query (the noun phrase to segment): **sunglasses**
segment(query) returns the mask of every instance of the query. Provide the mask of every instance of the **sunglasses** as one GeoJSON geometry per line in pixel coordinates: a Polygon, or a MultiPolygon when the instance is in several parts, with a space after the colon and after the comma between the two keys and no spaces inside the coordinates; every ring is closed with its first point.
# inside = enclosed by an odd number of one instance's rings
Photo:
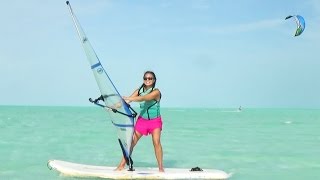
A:
{"type": "Polygon", "coordinates": [[[153,78],[151,77],[145,77],[142,79],[147,80],[153,80],[153,78]]]}

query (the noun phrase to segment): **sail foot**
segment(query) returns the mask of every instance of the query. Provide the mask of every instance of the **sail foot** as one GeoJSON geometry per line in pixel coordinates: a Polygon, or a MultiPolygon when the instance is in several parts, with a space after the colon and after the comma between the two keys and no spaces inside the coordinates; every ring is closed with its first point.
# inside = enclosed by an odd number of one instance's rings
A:
{"type": "Polygon", "coordinates": [[[125,159],[126,163],[129,167],[128,171],[134,171],[133,166],[133,161],[131,157],[131,152],[127,154],[122,143],[120,139],[118,139],[120,146],[122,150],[123,156],[125,159]]]}

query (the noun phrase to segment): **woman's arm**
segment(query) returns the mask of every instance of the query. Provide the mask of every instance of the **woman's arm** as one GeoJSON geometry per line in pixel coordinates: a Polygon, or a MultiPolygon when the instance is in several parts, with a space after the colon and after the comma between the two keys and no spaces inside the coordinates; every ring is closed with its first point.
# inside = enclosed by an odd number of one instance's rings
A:
{"type": "Polygon", "coordinates": [[[139,89],[135,90],[129,97],[134,97],[138,96],[138,93],[139,89]]]}
{"type": "Polygon", "coordinates": [[[124,97],[125,100],[137,102],[143,101],[156,100],[158,101],[160,98],[160,91],[157,89],[154,90],[150,93],[144,96],[138,96],[137,91],[134,92],[133,95],[132,95],[129,97],[124,97]]]}
{"type": "MultiPolygon", "coordinates": [[[[136,90],[129,96],[130,98],[138,96],[138,93],[139,89],[136,90]]],[[[128,104],[132,102],[132,100],[129,100],[127,96],[126,98],[124,95],[123,99],[127,102],[125,103],[129,103],[128,104]]]]}

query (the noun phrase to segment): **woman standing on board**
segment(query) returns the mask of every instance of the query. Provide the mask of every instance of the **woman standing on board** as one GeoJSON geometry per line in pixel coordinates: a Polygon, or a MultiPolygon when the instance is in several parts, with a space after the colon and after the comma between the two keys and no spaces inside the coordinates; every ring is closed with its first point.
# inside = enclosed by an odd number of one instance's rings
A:
{"type": "MultiPolygon", "coordinates": [[[[160,105],[161,93],[159,89],[155,88],[156,81],[156,77],[153,71],[145,71],[143,78],[143,83],[140,88],[134,91],[130,97],[123,97],[127,103],[134,102],[140,102],[140,113],[135,125],[135,131],[133,136],[132,149],[136,145],[139,140],[143,135],[146,136],[150,134],[152,135],[152,139],[154,147],[155,154],[158,164],[159,172],[164,172],[163,163],[163,155],[162,146],[160,141],[162,126],[162,121],[160,113],[160,105]]],[[[123,157],[116,170],[122,170],[125,168],[126,162],[123,157]]]]}

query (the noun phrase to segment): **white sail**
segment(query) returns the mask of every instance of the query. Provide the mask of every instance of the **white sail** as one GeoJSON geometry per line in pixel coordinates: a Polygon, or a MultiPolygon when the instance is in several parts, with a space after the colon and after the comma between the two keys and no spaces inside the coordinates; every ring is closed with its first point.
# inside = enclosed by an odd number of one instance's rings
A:
{"type": "Polygon", "coordinates": [[[95,52],[76,17],[73,11],[69,2],[67,0],[67,4],[79,37],[84,50],[97,83],[104,101],[105,105],[102,105],[97,102],[91,101],[97,105],[108,108],[108,113],[111,117],[111,120],[115,128],[117,128],[118,138],[123,154],[127,161],[127,164],[132,166],[132,161],[130,157],[131,153],[131,148],[132,138],[134,130],[134,121],[136,114],[130,106],[124,101],[111,80],[108,74],[105,70],[100,62],[98,57],[95,52]]]}

